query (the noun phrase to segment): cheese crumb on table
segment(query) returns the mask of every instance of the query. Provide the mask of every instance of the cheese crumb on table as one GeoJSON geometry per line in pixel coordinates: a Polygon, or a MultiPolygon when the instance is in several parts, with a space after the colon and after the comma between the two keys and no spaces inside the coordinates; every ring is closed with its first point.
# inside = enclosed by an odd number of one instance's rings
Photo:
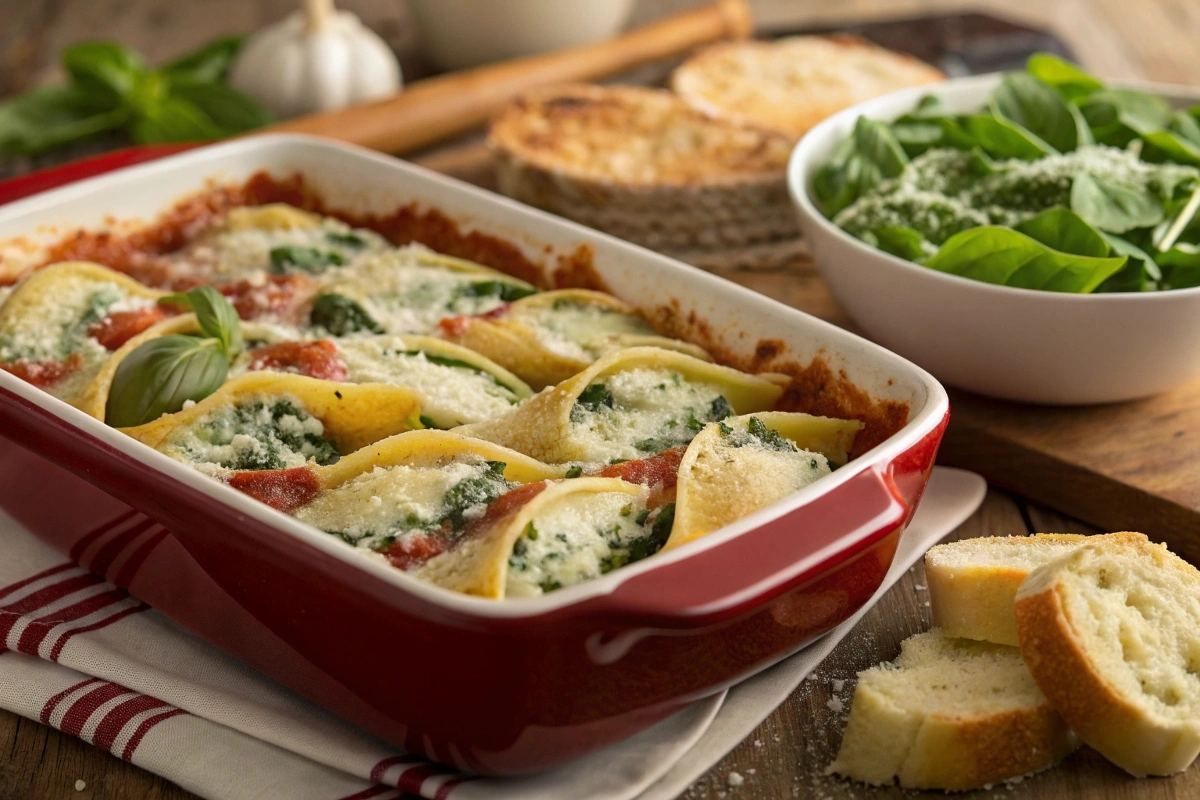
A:
{"type": "Polygon", "coordinates": [[[739,787],[744,784],[744,779],[742,775],[735,771],[731,771],[728,776],[728,785],[731,787],[739,787]]]}
{"type": "Polygon", "coordinates": [[[74,787],[77,792],[83,791],[86,787],[86,781],[80,779],[75,782],[74,787]]]}

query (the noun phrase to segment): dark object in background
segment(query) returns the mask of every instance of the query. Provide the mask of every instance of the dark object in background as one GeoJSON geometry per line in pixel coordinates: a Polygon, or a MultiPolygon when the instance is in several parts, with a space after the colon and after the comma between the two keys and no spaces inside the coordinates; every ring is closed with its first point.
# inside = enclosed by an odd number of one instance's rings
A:
{"type": "Polygon", "coordinates": [[[937,67],[950,78],[997,71],[1023,69],[1026,59],[1035,52],[1049,52],[1068,60],[1075,60],[1070,48],[1052,33],[978,13],[966,13],[897,19],[815,28],[772,27],[758,29],[757,36],[768,38],[808,34],[844,33],[857,35],[883,47],[914,56],[937,67]]]}

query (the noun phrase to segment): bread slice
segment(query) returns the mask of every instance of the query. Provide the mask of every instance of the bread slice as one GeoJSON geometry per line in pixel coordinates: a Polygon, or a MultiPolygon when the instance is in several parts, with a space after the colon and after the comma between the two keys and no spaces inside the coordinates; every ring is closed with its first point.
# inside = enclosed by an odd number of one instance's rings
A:
{"type": "MultiPolygon", "coordinates": [[[[991,537],[967,539],[935,546],[925,554],[925,564],[933,621],[947,636],[973,639],[1015,646],[1019,645],[1013,608],[1016,593],[1021,584],[1034,569],[1090,541],[1093,537],[1076,534],[1036,534],[1032,536],[991,537]]],[[[1117,537],[1132,536],[1145,539],[1141,534],[1117,533],[1108,535],[1117,537]]]]}
{"type": "Polygon", "coordinates": [[[747,246],[796,238],[798,230],[786,187],[785,169],[791,146],[787,137],[706,117],[664,90],[627,86],[568,85],[537,90],[514,101],[492,124],[489,135],[500,190],[511,197],[660,251],[675,252],[747,246]]]}
{"type": "Polygon", "coordinates": [[[943,73],[917,59],[881,48],[859,37],[845,35],[787,37],[770,42],[762,41],[727,42],[710,46],[684,62],[672,75],[671,88],[689,105],[712,116],[777,131],[796,140],[821,120],[851,105],[907,87],[943,81],[943,73]]]}
{"type": "Polygon", "coordinates": [[[949,638],[936,628],[903,641],[898,659],[860,672],[844,738],[829,772],[876,785],[892,784],[897,778],[904,788],[968,790],[1048,768],[1073,750],[1078,742],[1038,688],[1015,647],[949,638]]]}
{"type": "Polygon", "coordinates": [[[1200,752],[1200,572],[1162,546],[1136,537],[1104,537],[1034,571],[1017,592],[1015,612],[1022,653],[1037,684],[1081,738],[1115,764],[1136,776],[1172,774],[1187,768],[1200,752]]]}

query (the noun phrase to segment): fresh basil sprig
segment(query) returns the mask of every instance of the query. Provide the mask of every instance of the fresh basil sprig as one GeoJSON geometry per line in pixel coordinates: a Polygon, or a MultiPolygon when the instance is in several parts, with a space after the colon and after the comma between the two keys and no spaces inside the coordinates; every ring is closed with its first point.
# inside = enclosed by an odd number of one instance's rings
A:
{"type": "Polygon", "coordinates": [[[61,61],[69,79],[66,84],[38,88],[0,104],[0,155],[33,155],[105,132],[124,130],[138,143],[209,140],[237,134],[270,123],[269,115],[248,97],[226,86],[223,80],[242,42],[241,37],[228,37],[158,68],[150,68],[137,52],[112,42],[83,43],[64,50],[61,61]]]}
{"type": "Polygon", "coordinates": [[[213,393],[225,381],[230,364],[242,348],[242,334],[237,313],[227,300],[212,287],[204,286],[185,293],[171,294],[159,300],[160,304],[192,309],[204,336],[171,334],[155,338],[138,346],[121,362],[114,375],[106,405],[105,422],[115,427],[132,427],[150,422],[166,414],[180,411],[186,402],[201,400],[213,393]]]}

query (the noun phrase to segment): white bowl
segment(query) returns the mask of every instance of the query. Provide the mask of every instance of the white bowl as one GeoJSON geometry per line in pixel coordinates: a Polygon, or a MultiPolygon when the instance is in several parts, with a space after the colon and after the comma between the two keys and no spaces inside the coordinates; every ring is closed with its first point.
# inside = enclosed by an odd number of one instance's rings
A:
{"type": "MultiPolygon", "coordinates": [[[[795,148],[788,166],[789,190],[799,213],[800,226],[820,271],[841,307],[872,339],[923,366],[945,383],[992,397],[1030,403],[1062,405],[1104,403],[1129,400],[1163,392],[1200,375],[1200,288],[1154,292],[1081,295],[998,286],[932,270],[875,249],[838,228],[817,209],[809,193],[812,176],[829,158],[836,144],[849,135],[859,115],[889,121],[908,111],[926,94],[936,94],[957,114],[979,109],[1000,76],[987,75],[948,81],[942,85],[904,90],[848,108],[814,127],[795,148]]],[[[1200,101],[1200,91],[1172,85],[1143,84],[1131,87],[1154,92],[1181,106],[1200,101]]]]}

